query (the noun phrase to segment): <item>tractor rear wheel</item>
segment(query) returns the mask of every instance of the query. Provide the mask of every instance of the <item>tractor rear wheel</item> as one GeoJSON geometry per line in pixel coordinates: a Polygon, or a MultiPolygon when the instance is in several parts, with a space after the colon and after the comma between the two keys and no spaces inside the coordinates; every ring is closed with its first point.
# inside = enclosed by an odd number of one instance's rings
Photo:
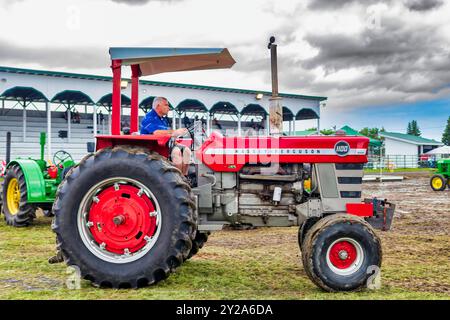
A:
{"type": "Polygon", "coordinates": [[[437,174],[438,175],[433,175],[430,180],[430,184],[431,188],[435,191],[443,191],[446,189],[447,181],[447,180],[443,175],[437,174]]]}
{"type": "Polygon", "coordinates": [[[372,228],[367,222],[360,218],[355,216],[344,214],[333,214],[322,219],[311,228],[307,234],[303,244],[302,255],[303,264],[306,272],[310,279],[318,286],[327,291],[351,291],[359,289],[365,286],[371,276],[371,272],[379,270],[381,266],[382,256],[381,241],[372,228]]]}
{"type": "Polygon", "coordinates": [[[27,198],[27,187],[24,174],[20,166],[14,165],[7,169],[3,182],[3,186],[1,194],[3,206],[2,207],[2,211],[5,216],[6,224],[16,227],[24,227],[29,225],[35,217],[36,206],[28,203],[27,198]]]}
{"type": "Polygon", "coordinates": [[[185,183],[179,170],[175,168],[166,160],[157,154],[141,148],[120,146],[113,149],[104,149],[82,160],[79,165],[73,168],[59,187],[53,209],[55,216],[52,227],[57,237],[57,245],[68,266],[78,266],[82,277],[100,286],[119,288],[134,288],[156,283],[164,279],[185,260],[191,249],[197,226],[194,199],[189,186],[185,183]]]}
{"type": "Polygon", "coordinates": [[[205,232],[207,233],[197,231],[196,235],[192,243],[192,248],[186,259],[186,260],[191,258],[198,253],[198,252],[204,245],[207,241],[210,234],[210,232],[205,232]]]}

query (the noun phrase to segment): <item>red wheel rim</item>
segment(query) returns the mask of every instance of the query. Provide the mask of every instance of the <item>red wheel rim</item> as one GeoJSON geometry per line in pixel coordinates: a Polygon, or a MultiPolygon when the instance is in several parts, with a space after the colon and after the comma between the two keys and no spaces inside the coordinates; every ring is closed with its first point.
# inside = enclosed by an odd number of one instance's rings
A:
{"type": "Polygon", "coordinates": [[[136,252],[143,248],[147,243],[154,236],[157,229],[156,224],[156,217],[155,206],[146,194],[141,192],[139,188],[129,185],[123,185],[115,184],[114,186],[110,186],[101,191],[94,199],[88,213],[89,219],[90,231],[94,240],[102,249],[112,253],[121,254],[131,254],[136,252]]]}
{"type": "Polygon", "coordinates": [[[329,257],[329,261],[333,264],[332,265],[339,269],[347,269],[351,267],[356,260],[358,255],[356,247],[351,242],[345,241],[340,241],[333,244],[328,253],[329,257]]]}

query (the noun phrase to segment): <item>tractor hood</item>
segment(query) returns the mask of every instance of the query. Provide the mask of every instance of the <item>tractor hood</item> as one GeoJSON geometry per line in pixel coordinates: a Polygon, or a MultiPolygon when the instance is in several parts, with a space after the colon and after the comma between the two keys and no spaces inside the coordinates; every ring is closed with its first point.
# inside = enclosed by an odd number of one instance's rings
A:
{"type": "Polygon", "coordinates": [[[123,65],[138,65],[140,70],[140,76],[145,76],[167,72],[188,71],[214,69],[221,69],[230,68],[236,63],[227,48],[134,48],[112,47],[109,51],[112,60],[120,60],[123,65]]]}

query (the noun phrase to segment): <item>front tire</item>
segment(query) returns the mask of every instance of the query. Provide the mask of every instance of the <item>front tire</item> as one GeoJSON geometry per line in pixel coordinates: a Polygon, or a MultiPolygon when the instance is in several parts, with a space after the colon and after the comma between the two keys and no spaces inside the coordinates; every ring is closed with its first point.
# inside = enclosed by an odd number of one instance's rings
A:
{"type": "Polygon", "coordinates": [[[302,251],[303,244],[307,233],[316,222],[319,221],[319,218],[313,218],[310,218],[303,222],[299,228],[298,233],[298,242],[300,251],[302,251]]]}
{"type": "Polygon", "coordinates": [[[351,291],[359,289],[365,286],[368,280],[371,275],[369,271],[373,268],[380,268],[382,259],[381,241],[369,224],[361,218],[345,214],[333,214],[322,219],[313,226],[307,234],[304,243],[302,253],[303,264],[306,272],[310,279],[318,286],[327,291],[351,291]]]}
{"type": "Polygon", "coordinates": [[[7,224],[16,227],[25,227],[31,224],[35,216],[36,207],[33,205],[28,203],[27,196],[27,187],[24,174],[19,165],[13,165],[7,169],[4,179],[2,191],[1,193],[2,199],[2,211],[5,217],[7,224]]]}
{"type": "Polygon", "coordinates": [[[100,286],[119,288],[136,288],[156,283],[164,279],[184,261],[190,252],[195,234],[197,219],[194,213],[195,206],[190,187],[183,181],[180,171],[159,155],[140,148],[130,147],[117,147],[113,149],[104,149],[82,160],[78,166],[72,169],[58,189],[56,200],[53,206],[54,218],[53,229],[57,237],[57,246],[68,265],[79,267],[82,277],[100,286]]]}
{"type": "Polygon", "coordinates": [[[433,175],[430,180],[430,184],[431,188],[435,191],[444,191],[446,188],[447,182],[448,182],[446,178],[442,175],[438,174],[437,175],[433,175]]]}

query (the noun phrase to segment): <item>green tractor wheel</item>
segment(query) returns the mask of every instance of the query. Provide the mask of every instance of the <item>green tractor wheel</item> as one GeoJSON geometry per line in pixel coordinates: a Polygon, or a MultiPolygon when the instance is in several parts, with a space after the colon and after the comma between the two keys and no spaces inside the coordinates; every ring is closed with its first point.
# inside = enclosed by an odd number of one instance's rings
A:
{"type": "Polygon", "coordinates": [[[7,169],[4,179],[1,195],[2,199],[2,211],[5,217],[7,224],[17,227],[23,227],[29,225],[35,217],[35,213],[36,207],[27,202],[27,188],[24,174],[19,166],[13,165],[7,169]]]}
{"type": "Polygon", "coordinates": [[[444,191],[446,188],[446,186],[448,183],[447,179],[442,175],[438,174],[437,175],[433,175],[430,180],[430,184],[431,188],[435,191],[444,191]]]}

